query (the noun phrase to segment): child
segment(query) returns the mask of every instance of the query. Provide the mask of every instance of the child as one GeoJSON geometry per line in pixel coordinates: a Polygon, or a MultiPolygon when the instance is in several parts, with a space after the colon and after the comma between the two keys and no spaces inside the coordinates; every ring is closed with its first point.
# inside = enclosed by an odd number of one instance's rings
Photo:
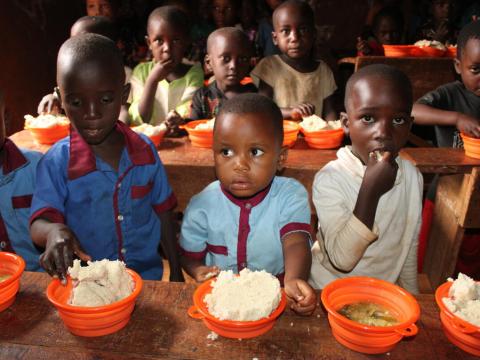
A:
{"type": "Polygon", "coordinates": [[[231,269],[237,272],[247,267],[256,270],[263,269],[284,279],[286,293],[294,302],[291,307],[301,314],[310,314],[314,310],[316,303],[315,293],[306,282],[311,262],[309,249],[310,229],[310,214],[307,191],[295,180],[274,175],[282,168],[287,156],[287,148],[282,148],[283,136],[282,116],[278,107],[269,98],[256,94],[241,94],[225,102],[216,118],[213,149],[216,173],[218,179],[193,198],[187,208],[182,225],[180,244],[183,254],[181,258],[183,268],[197,281],[204,281],[209,275],[223,269],[231,269]]]}
{"type": "Polygon", "coordinates": [[[203,85],[203,72],[200,65],[189,66],[181,62],[189,44],[190,27],[187,15],[175,6],[164,6],[155,9],[148,18],[147,31],[148,35],[146,40],[155,60],[140,64],[134,69],[131,80],[133,101],[129,109],[130,118],[133,124],[137,125],[143,122],[157,125],[164,122],[173,132],[189,113],[193,93],[203,85]]]}
{"type": "Polygon", "coordinates": [[[277,46],[273,43],[272,34],[273,30],[272,19],[272,13],[284,0],[267,0],[265,1],[267,8],[268,16],[260,20],[258,27],[258,31],[257,36],[256,45],[259,50],[261,57],[265,57],[281,53],[277,46]]]}
{"type": "Polygon", "coordinates": [[[28,221],[33,192],[35,187],[35,172],[37,164],[41,157],[40,153],[32,151],[18,149],[10,139],[6,138],[5,123],[5,104],[3,94],[0,90],[0,251],[6,251],[19,254],[25,261],[27,271],[37,271],[41,270],[38,259],[39,259],[40,253],[33,245],[28,229],[28,221]]]}
{"type": "Polygon", "coordinates": [[[373,19],[371,34],[367,31],[362,37],[357,38],[357,50],[359,56],[370,55],[375,55],[384,56],[383,45],[396,45],[401,44],[401,40],[403,32],[403,17],[401,12],[395,7],[384,7],[377,13],[373,19]]]}
{"type": "Polygon", "coordinates": [[[438,147],[459,147],[461,143],[458,132],[463,132],[470,136],[480,138],[480,92],[478,84],[480,69],[480,21],[475,21],[465,26],[461,31],[458,38],[457,57],[454,61],[456,72],[460,75],[462,80],[443,85],[420,98],[413,107],[413,114],[416,124],[423,125],[434,125],[438,147]]]}
{"type": "Polygon", "coordinates": [[[282,110],[283,118],[296,118],[316,114],[329,120],[336,120],[337,114],[333,107],[333,100],[331,96],[336,89],[335,81],[332,72],[324,62],[315,60],[312,52],[315,32],[313,11],[308,4],[297,0],[289,0],[278,6],[273,14],[274,31],[272,34],[274,43],[278,46],[282,54],[272,56],[262,59],[252,72],[252,76],[259,84],[259,92],[272,98],[282,110]]]}
{"type": "Polygon", "coordinates": [[[257,92],[256,87],[251,83],[243,85],[239,82],[248,74],[251,55],[251,44],[246,34],[237,28],[229,27],[219,29],[215,31],[209,36],[207,44],[207,54],[205,58],[205,62],[213,71],[215,79],[211,84],[196,91],[193,97],[190,119],[209,119],[216,115],[224,100],[246,92],[257,92]]]}
{"type": "Polygon", "coordinates": [[[416,31],[413,42],[425,39],[438,41],[447,45],[451,44],[455,44],[457,31],[455,29],[453,22],[454,17],[453,13],[455,2],[454,0],[429,0],[429,10],[428,8],[429,15],[427,20],[416,31]]]}
{"type": "Polygon", "coordinates": [[[46,249],[40,259],[40,263],[50,275],[55,275],[63,279],[74,255],[78,256],[81,260],[120,259],[146,279],[162,279],[162,261],[157,251],[160,240],[172,268],[171,280],[181,280],[182,276],[177,259],[170,212],[176,201],[167,180],[164,168],[152,143],[146,138],[134,132],[118,120],[121,104],[126,101],[129,91],[129,85],[124,83],[124,74],[121,54],[112,41],[98,34],[83,34],[71,38],[62,45],[57,59],[57,81],[63,107],[72,124],[71,135],[55,144],[45,155],[39,163],[37,173],[37,185],[32,202],[30,231],[35,244],[46,249]]]}
{"type": "Polygon", "coordinates": [[[238,4],[236,0],[212,0],[212,15],[213,21],[217,29],[224,27],[230,27],[235,26],[238,22],[238,12],[239,8],[238,4]]]}
{"type": "Polygon", "coordinates": [[[329,163],[315,175],[313,187],[313,201],[318,215],[319,225],[317,240],[312,249],[312,267],[309,282],[316,288],[322,288],[335,279],[352,276],[371,276],[398,283],[410,292],[418,293],[417,276],[417,240],[421,219],[421,204],[423,181],[420,172],[410,163],[397,156],[406,142],[411,126],[412,90],[408,77],[396,68],[385,65],[370,65],[354,73],[347,83],[345,99],[346,114],[341,115],[344,129],[350,137],[352,145],[340,149],[337,153],[338,159],[329,163]]]}

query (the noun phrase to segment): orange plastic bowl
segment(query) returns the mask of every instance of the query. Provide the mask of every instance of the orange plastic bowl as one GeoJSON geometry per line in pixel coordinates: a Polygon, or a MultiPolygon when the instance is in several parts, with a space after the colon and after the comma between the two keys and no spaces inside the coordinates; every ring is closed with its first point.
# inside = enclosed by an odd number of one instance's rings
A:
{"type": "Polygon", "coordinates": [[[284,135],[283,146],[291,147],[295,144],[300,128],[299,124],[297,122],[288,120],[284,120],[283,123],[284,135]]]}
{"type": "Polygon", "coordinates": [[[59,140],[69,135],[70,128],[70,124],[64,124],[46,128],[39,128],[25,127],[25,129],[28,129],[36,142],[40,144],[49,144],[47,145],[53,144],[59,140]]]}
{"type": "Polygon", "coordinates": [[[435,295],[435,299],[440,309],[440,317],[443,330],[449,341],[461,349],[473,355],[480,356],[480,328],[464,320],[450,312],[443,302],[443,298],[449,296],[449,292],[452,282],[446,282],[437,288],[435,295]]]}
{"type": "Polygon", "coordinates": [[[411,45],[383,45],[384,51],[386,57],[408,57],[412,56],[412,50],[414,50],[415,46],[411,45]]]}
{"type": "Polygon", "coordinates": [[[8,308],[15,300],[16,295],[19,289],[20,283],[20,278],[25,268],[25,261],[18,255],[12,253],[6,252],[0,252],[0,274],[5,275],[10,275],[10,277],[0,283],[0,312],[8,308]]]}
{"type": "Polygon", "coordinates": [[[466,156],[478,159],[480,159],[480,139],[474,138],[461,133],[461,135],[463,142],[466,156]]]}
{"type": "Polygon", "coordinates": [[[189,138],[192,144],[192,146],[206,148],[211,148],[213,144],[213,129],[195,129],[200,124],[206,123],[210,119],[205,119],[203,120],[195,120],[187,123],[187,124],[180,126],[180,128],[185,129],[188,133],[189,138]]]}
{"type": "Polygon", "coordinates": [[[207,328],[224,337],[241,339],[257,337],[267,332],[274,326],[276,319],[284,310],[286,306],[286,296],[282,289],[281,299],[277,309],[272,312],[268,317],[255,321],[240,321],[220,320],[209,313],[207,306],[204,300],[205,295],[211,293],[212,289],[211,283],[216,279],[210,279],[199,286],[195,291],[193,297],[194,305],[188,309],[188,314],[193,318],[202,320],[207,328]]]}
{"type": "Polygon", "coordinates": [[[344,130],[341,128],[333,130],[323,130],[310,132],[301,127],[300,130],[305,135],[305,140],[309,146],[309,147],[319,149],[334,149],[339,147],[342,143],[344,136],[344,130]]]}
{"type": "Polygon", "coordinates": [[[405,336],[415,336],[419,330],[415,324],[420,314],[420,308],[414,297],[405,290],[389,282],[369,277],[352,277],[337,280],[330,283],[322,290],[321,299],[328,313],[328,317],[332,332],[336,340],[343,345],[355,351],[370,354],[376,354],[388,352],[405,336]],[[399,324],[393,326],[381,327],[364,325],[348,319],[338,312],[343,306],[358,302],[373,302],[385,307],[399,320],[399,324]]]}
{"type": "Polygon", "coordinates": [[[420,57],[441,57],[445,56],[447,50],[443,50],[435,48],[430,46],[420,47],[416,46],[416,49],[412,51],[414,55],[420,57]]]}
{"type": "Polygon", "coordinates": [[[68,278],[67,285],[64,287],[58,279],[52,280],[47,289],[47,296],[49,300],[57,309],[65,325],[72,334],[87,337],[93,337],[107,335],[115,332],[125,327],[129,320],[132,312],[135,306],[135,301],[139,294],[142,288],[143,282],[140,276],[132,270],[126,269],[135,282],[134,291],[127,297],[114,303],[108,305],[95,307],[83,307],[68,305],[73,285],[71,278],[68,278]]]}

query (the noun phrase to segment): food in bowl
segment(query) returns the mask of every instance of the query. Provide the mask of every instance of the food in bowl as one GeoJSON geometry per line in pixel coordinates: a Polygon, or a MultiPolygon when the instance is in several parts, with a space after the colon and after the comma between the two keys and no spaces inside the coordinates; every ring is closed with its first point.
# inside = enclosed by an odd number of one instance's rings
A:
{"type": "Polygon", "coordinates": [[[196,130],[211,130],[213,131],[214,126],[215,122],[215,118],[213,118],[205,122],[201,123],[200,123],[197,125],[195,127],[196,130]]]}
{"type": "Polygon", "coordinates": [[[0,274],[0,282],[2,282],[6,280],[12,276],[8,274],[0,274]]]}
{"type": "Polygon", "coordinates": [[[149,137],[157,136],[160,135],[164,134],[167,130],[167,126],[163,123],[159,125],[155,126],[148,124],[145,123],[134,127],[131,129],[138,133],[141,133],[149,137]]]}
{"type": "Polygon", "coordinates": [[[349,319],[358,323],[371,326],[378,326],[382,327],[387,326],[392,326],[398,324],[398,320],[391,314],[387,308],[376,303],[372,302],[357,302],[355,303],[347,304],[338,310],[339,313],[349,319]]]}
{"type": "Polygon", "coordinates": [[[304,130],[310,132],[314,132],[324,130],[334,130],[338,129],[342,127],[341,120],[330,121],[326,121],[320,117],[316,115],[312,115],[304,118],[300,125],[304,130]]]}
{"type": "Polygon", "coordinates": [[[446,307],[455,315],[475,326],[480,326],[480,285],[471,278],[465,275],[460,272],[456,280],[448,279],[452,284],[448,293],[448,297],[444,297],[442,300],[446,307]]]}
{"type": "Polygon", "coordinates": [[[88,266],[82,267],[80,260],[75,259],[72,267],[69,267],[68,272],[73,281],[73,288],[69,304],[75,306],[94,307],[99,306],[108,305],[128,297],[133,291],[135,287],[135,283],[127,271],[125,264],[120,260],[112,261],[106,259],[99,261],[89,261],[88,266]]]}
{"type": "Polygon", "coordinates": [[[69,125],[69,121],[67,117],[60,115],[46,114],[42,114],[35,117],[28,114],[24,116],[25,122],[25,128],[51,128],[57,126],[64,126],[69,125]]]}
{"type": "Polygon", "coordinates": [[[278,307],[281,299],[281,289],[279,280],[268,272],[264,271],[252,271],[248,269],[243,269],[238,276],[231,270],[220,272],[216,280],[212,281],[212,292],[204,296],[204,300],[211,315],[221,320],[246,321],[254,321],[266,318],[278,307]]]}
{"type": "Polygon", "coordinates": [[[422,48],[427,47],[431,47],[440,50],[445,51],[447,50],[446,46],[442,43],[438,41],[434,40],[430,40],[422,39],[424,40],[420,40],[414,43],[415,46],[422,48]]]}

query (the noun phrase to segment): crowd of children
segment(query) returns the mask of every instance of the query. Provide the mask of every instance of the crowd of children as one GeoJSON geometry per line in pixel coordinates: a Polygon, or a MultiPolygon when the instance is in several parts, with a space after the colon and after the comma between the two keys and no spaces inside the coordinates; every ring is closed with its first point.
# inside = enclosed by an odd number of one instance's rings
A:
{"type": "MultiPolygon", "coordinates": [[[[417,294],[417,252],[422,210],[423,177],[413,165],[398,156],[414,123],[436,127],[438,146],[458,145],[458,131],[480,138],[480,22],[470,22],[460,31],[455,67],[462,80],[437,88],[414,103],[410,80],[398,69],[384,65],[368,66],[354,73],[346,84],[344,110],[339,117],[351,144],[338,149],[337,158],[318,172],[311,189],[318,222],[316,238],[312,238],[309,192],[296,180],[277,175],[287,160],[288,149],[283,146],[283,118],[297,119],[314,114],[331,121],[338,118],[333,99],[337,87],[330,67],[314,56],[315,12],[302,0],[266,1],[272,16],[259,20],[252,15],[255,1],[212,0],[210,14],[200,14],[200,22],[193,25],[180,0],[154,9],[147,18],[145,41],[153,59],[136,65],[130,77],[115,21],[117,10],[110,1],[87,1],[89,16],[79,19],[72,27],[71,37],[59,49],[57,64],[57,92],[46,96],[39,105],[39,112],[64,111],[72,124],[70,136],[57,142],[45,155],[18,149],[5,135],[3,97],[0,92],[0,250],[17,252],[27,261],[27,270],[44,270],[62,280],[75,257],[83,260],[120,259],[146,279],[162,279],[161,249],[170,263],[170,281],[183,281],[182,268],[198,282],[221,270],[264,269],[281,279],[293,310],[302,315],[311,314],[317,305],[314,289],[320,289],[335,279],[355,275],[375,276],[398,284],[417,294]],[[149,139],[132,131],[128,125],[165,122],[171,134],[178,134],[178,126],[187,121],[215,117],[213,152],[217,180],[191,199],[186,210],[178,240],[171,214],[177,203],[158,153],[149,139]],[[193,43],[204,46],[201,64],[185,61],[193,43]],[[254,82],[242,82],[250,74],[254,82]]],[[[358,38],[358,52],[376,55],[379,45],[399,42],[404,30],[403,20],[393,8],[386,7],[373,17],[371,37],[358,38]]],[[[446,22],[450,1],[432,1],[432,26],[443,41],[452,35],[446,22]]]]}

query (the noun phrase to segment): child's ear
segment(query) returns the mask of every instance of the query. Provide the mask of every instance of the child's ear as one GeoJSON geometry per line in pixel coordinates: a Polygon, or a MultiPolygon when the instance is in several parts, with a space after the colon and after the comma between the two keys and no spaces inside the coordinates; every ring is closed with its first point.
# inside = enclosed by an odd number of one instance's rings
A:
{"type": "Polygon", "coordinates": [[[209,54],[206,54],[204,60],[204,62],[206,69],[210,71],[211,72],[213,72],[213,69],[212,68],[210,59],[209,54]]]}
{"type": "Polygon", "coordinates": [[[340,120],[344,131],[346,136],[348,137],[349,135],[348,120],[348,116],[346,112],[341,112],[340,115],[340,120]]]}
{"type": "Polygon", "coordinates": [[[277,36],[275,31],[272,31],[272,40],[274,45],[277,46],[278,46],[277,36]]]}
{"type": "Polygon", "coordinates": [[[131,87],[130,83],[126,83],[123,87],[122,92],[122,105],[125,105],[127,103],[129,96],[131,87]]]}
{"type": "Polygon", "coordinates": [[[145,37],[145,42],[149,49],[151,50],[151,46],[150,48],[151,43],[149,38],[147,34],[145,37]]]}
{"type": "Polygon", "coordinates": [[[283,168],[286,162],[288,155],[288,147],[284,146],[282,146],[278,160],[277,165],[277,171],[281,171],[283,168]]]}
{"type": "Polygon", "coordinates": [[[454,66],[456,73],[460,75],[461,73],[461,67],[460,60],[457,59],[459,58],[455,58],[454,61],[454,66]]]}

